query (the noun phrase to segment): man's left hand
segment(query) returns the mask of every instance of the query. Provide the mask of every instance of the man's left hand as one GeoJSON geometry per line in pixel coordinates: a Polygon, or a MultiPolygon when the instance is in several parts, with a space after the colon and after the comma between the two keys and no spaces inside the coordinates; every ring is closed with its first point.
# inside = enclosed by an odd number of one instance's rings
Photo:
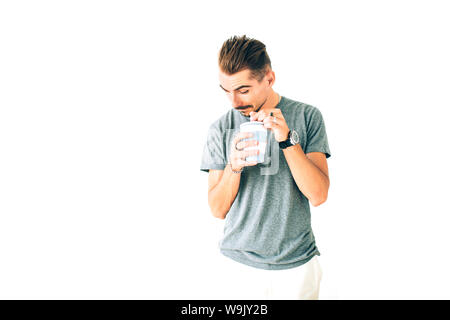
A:
{"type": "Polygon", "coordinates": [[[288,127],[284,117],[280,109],[277,108],[266,114],[264,111],[254,112],[252,111],[250,114],[250,121],[258,121],[263,122],[265,128],[272,131],[277,142],[281,142],[287,140],[290,129],[288,127]],[[272,116],[269,114],[272,113],[272,116]]]}

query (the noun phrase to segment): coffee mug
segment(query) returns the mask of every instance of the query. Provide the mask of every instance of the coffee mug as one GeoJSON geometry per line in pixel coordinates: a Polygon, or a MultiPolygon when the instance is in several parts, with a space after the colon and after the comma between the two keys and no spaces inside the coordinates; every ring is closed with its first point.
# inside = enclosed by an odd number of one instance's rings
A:
{"type": "Polygon", "coordinates": [[[264,126],[262,122],[256,121],[251,121],[249,122],[245,122],[240,125],[240,132],[249,132],[254,133],[252,137],[241,140],[241,141],[254,140],[258,140],[258,145],[245,148],[244,150],[259,150],[259,154],[246,157],[246,162],[252,162],[256,161],[258,163],[263,163],[265,159],[266,146],[267,144],[268,130],[264,126]]]}

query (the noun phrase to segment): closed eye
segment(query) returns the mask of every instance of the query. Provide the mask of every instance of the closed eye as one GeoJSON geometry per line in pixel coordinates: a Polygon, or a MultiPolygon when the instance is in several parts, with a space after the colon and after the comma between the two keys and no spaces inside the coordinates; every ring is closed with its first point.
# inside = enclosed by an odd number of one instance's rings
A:
{"type": "Polygon", "coordinates": [[[249,92],[249,90],[244,91],[246,92],[238,92],[241,94],[245,94],[249,92]]]}

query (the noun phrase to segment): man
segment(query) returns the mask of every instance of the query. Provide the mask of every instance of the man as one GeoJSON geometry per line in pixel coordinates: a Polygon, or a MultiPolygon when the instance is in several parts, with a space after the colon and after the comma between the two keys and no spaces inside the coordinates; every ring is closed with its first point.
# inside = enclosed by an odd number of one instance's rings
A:
{"type": "Polygon", "coordinates": [[[257,40],[244,36],[235,36],[224,42],[219,54],[219,76],[220,86],[231,101],[232,109],[212,124],[210,128],[202,159],[201,170],[209,172],[208,185],[208,201],[212,213],[216,218],[225,219],[224,235],[219,247],[223,255],[239,263],[244,275],[237,285],[241,284],[244,290],[243,280],[256,274],[256,283],[246,285],[265,292],[264,296],[249,296],[249,298],[318,299],[321,271],[317,257],[319,253],[311,227],[310,202],[314,207],[326,202],[329,186],[327,159],[330,155],[323,117],[317,108],[281,96],[272,89],[276,77],[264,44],[257,40]],[[261,121],[269,133],[270,152],[265,152],[269,162],[259,163],[246,161],[246,157],[257,154],[256,150],[244,150],[258,143],[249,133],[238,132],[240,124],[250,121],[261,121]],[[268,164],[275,169],[267,171],[268,164]]]}

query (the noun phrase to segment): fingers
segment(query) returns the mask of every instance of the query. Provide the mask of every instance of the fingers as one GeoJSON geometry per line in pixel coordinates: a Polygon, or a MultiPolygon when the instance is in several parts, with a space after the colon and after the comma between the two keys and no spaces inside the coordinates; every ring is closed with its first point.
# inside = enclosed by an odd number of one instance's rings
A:
{"type": "Polygon", "coordinates": [[[259,154],[259,150],[258,149],[255,149],[251,150],[245,150],[240,152],[240,158],[245,159],[248,157],[257,155],[259,154]]]}
{"type": "Polygon", "coordinates": [[[255,161],[246,161],[247,158],[253,156],[255,156],[259,154],[259,150],[246,150],[240,152],[235,156],[237,156],[237,160],[236,158],[235,162],[239,167],[253,166],[257,164],[259,162],[255,161]]]}
{"type": "Polygon", "coordinates": [[[257,146],[259,143],[259,141],[257,140],[245,140],[247,141],[242,141],[237,143],[236,145],[236,149],[241,150],[246,148],[249,147],[257,146]]]}
{"type": "Polygon", "coordinates": [[[236,152],[234,158],[235,156],[235,160],[244,160],[248,157],[255,156],[259,154],[259,149],[252,149],[250,150],[245,150],[236,152]]]}
{"type": "Polygon", "coordinates": [[[279,126],[279,122],[280,120],[273,116],[269,116],[264,119],[263,122],[265,128],[275,128],[275,127],[279,126]]]}
{"type": "Polygon", "coordinates": [[[252,137],[253,135],[253,133],[247,132],[238,132],[240,133],[236,134],[233,140],[233,144],[235,145],[241,141],[241,140],[252,137]]]}
{"type": "Polygon", "coordinates": [[[245,161],[249,157],[258,155],[260,151],[257,149],[253,149],[259,144],[258,140],[248,140],[255,134],[248,132],[238,132],[233,139],[234,148],[231,152],[231,162],[233,168],[241,168],[249,166],[253,166],[257,164],[257,161],[245,161]],[[250,150],[243,150],[250,147],[250,150]],[[246,138],[247,140],[241,141],[246,138]]]}
{"type": "Polygon", "coordinates": [[[274,109],[269,112],[263,111],[261,111],[257,113],[252,111],[250,114],[250,121],[263,121],[268,118],[271,119],[277,119],[277,121],[280,119],[284,119],[284,117],[283,117],[280,109],[274,109]]]}
{"type": "Polygon", "coordinates": [[[250,114],[250,121],[262,121],[269,115],[262,111],[261,111],[257,113],[252,111],[250,114]]]}

